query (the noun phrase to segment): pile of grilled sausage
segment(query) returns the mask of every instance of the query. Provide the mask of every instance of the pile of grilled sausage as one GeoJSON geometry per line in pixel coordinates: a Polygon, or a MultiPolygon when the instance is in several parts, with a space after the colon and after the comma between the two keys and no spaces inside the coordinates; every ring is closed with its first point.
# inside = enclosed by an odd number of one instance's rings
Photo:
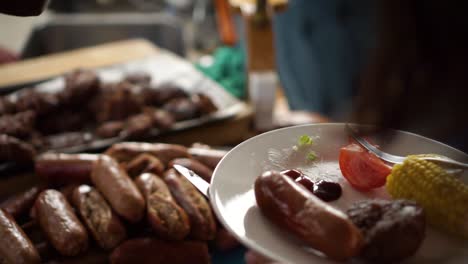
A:
{"type": "Polygon", "coordinates": [[[103,83],[94,71],[78,70],[64,76],[65,82],[64,88],[56,92],[42,92],[35,89],[24,89],[16,93],[0,97],[0,162],[5,161],[28,162],[32,161],[37,153],[41,153],[47,150],[78,146],[99,140],[118,136],[130,140],[146,139],[156,129],[163,131],[171,129],[176,122],[198,118],[217,111],[217,107],[208,96],[201,93],[194,93],[190,94],[180,87],[176,85],[168,83],[155,86],[151,82],[151,77],[143,72],[130,74],[124,77],[122,81],[111,83],[103,83]]]}
{"type": "Polygon", "coordinates": [[[0,263],[176,263],[210,263],[208,246],[212,245],[221,250],[227,250],[237,246],[237,241],[219,225],[207,200],[186,179],[170,167],[174,164],[180,164],[192,170],[209,181],[213,170],[225,153],[200,144],[189,148],[179,145],[124,142],[112,146],[103,154],[60,154],[50,153],[37,156],[35,163],[35,173],[40,179],[41,184],[6,200],[0,206],[0,263]]]}

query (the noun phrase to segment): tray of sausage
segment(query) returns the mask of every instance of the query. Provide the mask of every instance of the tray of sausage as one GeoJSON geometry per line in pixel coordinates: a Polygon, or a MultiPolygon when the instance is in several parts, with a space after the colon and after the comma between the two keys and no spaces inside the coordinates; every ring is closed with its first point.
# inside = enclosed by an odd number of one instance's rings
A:
{"type": "Polygon", "coordinates": [[[196,172],[207,180],[211,178],[212,170],[224,155],[225,151],[212,149],[203,145],[188,147],[158,143],[123,142],[112,146],[102,154],[68,154],[48,153],[38,156],[35,162],[35,174],[40,183],[32,188],[7,199],[0,204],[0,263],[185,263],[202,264],[211,263],[209,247],[223,252],[235,248],[240,244],[218,223],[209,203],[186,179],[171,168],[173,164],[181,164],[196,172]]]}
{"type": "Polygon", "coordinates": [[[78,70],[45,82],[34,87],[14,92],[0,97],[0,162],[31,162],[37,154],[49,151],[72,153],[102,149],[114,143],[129,140],[146,140],[153,139],[159,135],[190,128],[232,117],[244,108],[245,104],[233,97],[217,84],[204,76],[189,63],[167,52],[162,51],[156,55],[140,60],[95,70],[78,70]]]}

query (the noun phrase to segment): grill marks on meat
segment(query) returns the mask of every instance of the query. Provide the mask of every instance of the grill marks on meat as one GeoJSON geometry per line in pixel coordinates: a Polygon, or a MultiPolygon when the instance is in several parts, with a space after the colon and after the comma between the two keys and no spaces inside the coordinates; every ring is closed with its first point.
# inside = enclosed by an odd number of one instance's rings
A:
{"type": "Polygon", "coordinates": [[[361,253],[362,258],[372,263],[392,263],[399,262],[413,255],[420,246],[425,236],[425,216],[422,208],[412,201],[400,200],[387,201],[381,200],[366,200],[355,203],[347,212],[350,219],[362,232],[364,236],[364,247],[361,253]]]}

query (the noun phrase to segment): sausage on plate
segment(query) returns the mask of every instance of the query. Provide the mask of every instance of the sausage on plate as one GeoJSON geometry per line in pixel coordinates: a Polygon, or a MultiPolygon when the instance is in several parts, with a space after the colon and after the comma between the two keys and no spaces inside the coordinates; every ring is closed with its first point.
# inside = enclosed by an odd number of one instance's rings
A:
{"type": "Polygon", "coordinates": [[[188,217],[184,210],[176,204],[167,186],[162,179],[155,175],[148,173],[140,175],[135,181],[137,186],[146,198],[147,206],[147,216],[149,224],[158,235],[164,238],[172,240],[180,240],[186,237],[190,230],[190,225],[188,217]]]}
{"type": "Polygon", "coordinates": [[[73,204],[94,238],[100,247],[106,250],[115,248],[119,244],[126,238],[126,231],[124,226],[116,214],[112,210],[100,193],[93,187],[86,185],[82,185],[74,190],[72,200],[73,200],[73,204]]]}
{"type": "Polygon", "coordinates": [[[336,260],[346,260],[359,254],[363,244],[363,237],[360,231],[349,219],[346,214],[325,203],[287,176],[275,171],[268,171],[259,176],[255,182],[255,195],[257,203],[262,213],[271,221],[282,229],[290,232],[295,235],[310,246],[322,252],[330,258],[336,260]]]}
{"type": "Polygon", "coordinates": [[[143,197],[131,179],[127,174],[114,159],[106,155],[101,155],[97,162],[94,164],[91,175],[92,181],[96,187],[103,195],[117,213],[125,219],[134,223],[139,221],[143,216],[145,209],[145,202],[143,197]]]}
{"type": "Polygon", "coordinates": [[[65,256],[75,256],[86,251],[88,247],[88,236],[85,228],[78,219],[69,203],[67,201],[65,197],[58,191],[50,189],[42,192],[37,199],[35,203],[35,207],[37,220],[41,228],[52,245],[59,253],[65,256]]]}
{"type": "Polygon", "coordinates": [[[7,263],[21,263],[28,264],[41,263],[39,255],[32,243],[22,230],[8,213],[1,209],[0,210],[0,263],[2,259],[7,263]]]}
{"type": "Polygon", "coordinates": [[[174,169],[170,169],[164,174],[164,179],[176,201],[186,212],[189,218],[191,226],[191,238],[202,240],[211,240],[215,238],[216,232],[216,222],[210,205],[207,201],[189,181],[179,174],[174,169]]]}

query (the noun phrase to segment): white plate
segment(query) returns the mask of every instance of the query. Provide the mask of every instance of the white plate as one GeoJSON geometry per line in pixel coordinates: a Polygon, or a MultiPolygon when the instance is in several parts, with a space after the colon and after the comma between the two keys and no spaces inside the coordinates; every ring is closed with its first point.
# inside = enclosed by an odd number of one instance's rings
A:
{"type": "MultiPolygon", "coordinates": [[[[345,133],[343,124],[317,124],[280,129],[257,136],[239,145],[229,152],[215,170],[210,189],[211,201],[214,209],[221,222],[246,246],[282,263],[335,263],[316,254],[309,248],[304,247],[302,243],[268,221],[260,212],[256,205],[253,189],[253,185],[256,177],[266,170],[274,169],[278,170],[298,168],[310,176],[320,179],[325,178],[337,181],[343,186],[343,195],[338,201],[331,203],[337,208],[344,210],[355,201],[370,198],[389,198],[383,188],[367,194],[360,193],[351,188],[342,176],[337,163],[339,148],[347,144],[348,138],[345,133]],[[317,153],[318,159],[312,163],[306,161],[304,150],[296,151],[292,150],[299,137],[305,134],[312,136],[315,140],[311,149],[317,153]]],[[[468,263],[468,244],[444,235],[429,228],[424,242],[415,256],[407,260],[407,263],[468,263]]],[[[394,154],[400,155],[430,153],[436,153],[447,156],[460,161],[468,161],[468,155],[441,143],[414,134],[398,131],[392,144],[385,145],[384,149],[394,154]]],[[[382,145],[386,142],[376,142],[382,145]]]]}

